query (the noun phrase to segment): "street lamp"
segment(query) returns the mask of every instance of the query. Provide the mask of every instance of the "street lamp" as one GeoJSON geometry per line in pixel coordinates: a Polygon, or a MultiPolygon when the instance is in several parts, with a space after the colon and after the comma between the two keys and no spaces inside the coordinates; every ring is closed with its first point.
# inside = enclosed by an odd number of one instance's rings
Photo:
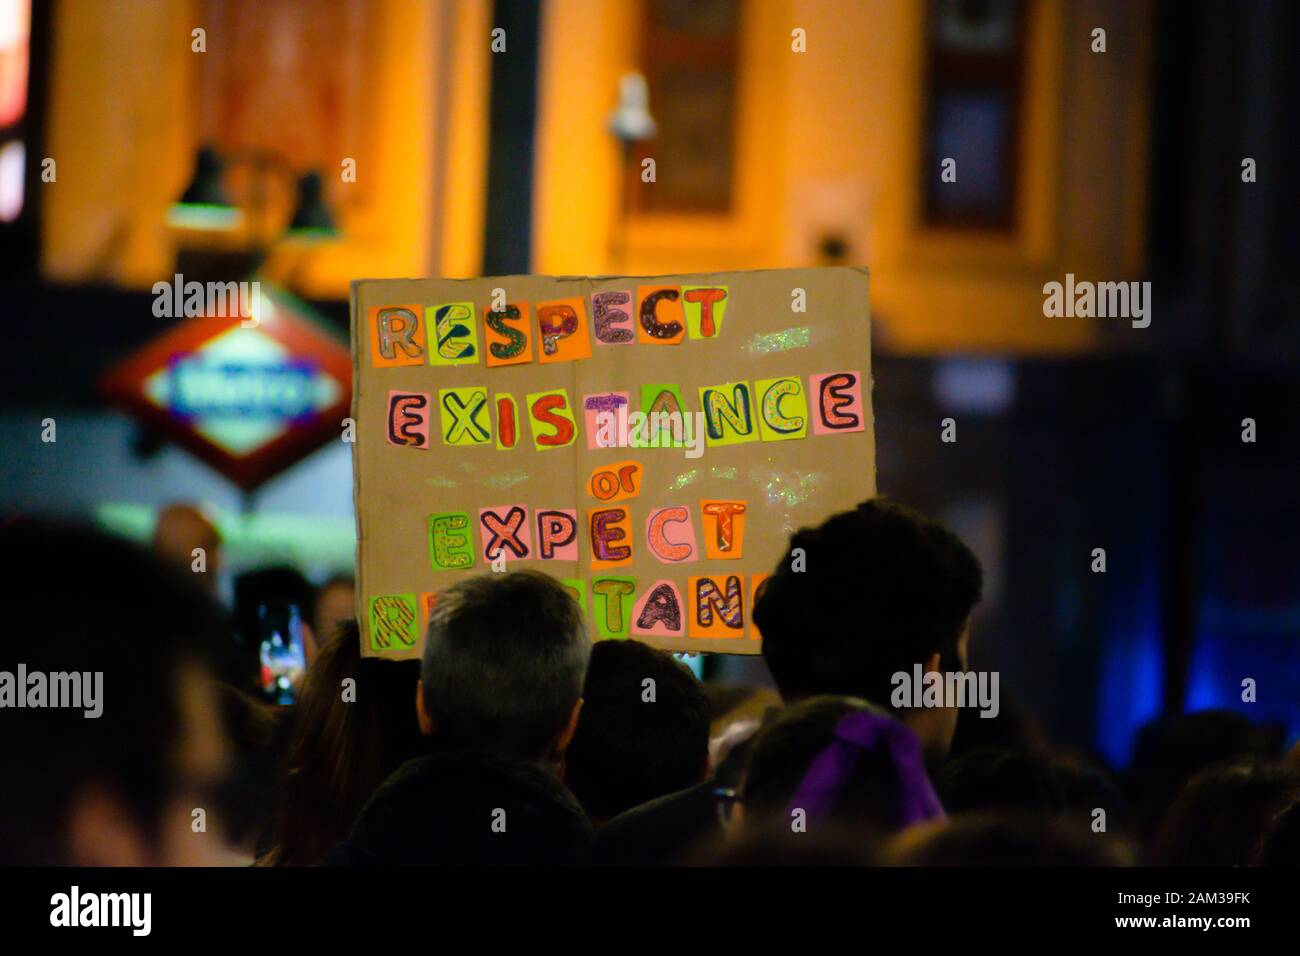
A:
{"type": "Polygon", "coordinates": [[[626,220],[633,207],[635,180],[629,170],[634,144],[652,139],[658,134],[657,124],[649,110],[647,81],[639,72],[630,72],[623,75],[619,82],[619,100],[608,121],[609,130],[621,145],[621,159],[620,170],[624,185],[622,207],[614,206],[610,234],[610,246],[613,271],[623,271],[627,243],[626,220]]]}

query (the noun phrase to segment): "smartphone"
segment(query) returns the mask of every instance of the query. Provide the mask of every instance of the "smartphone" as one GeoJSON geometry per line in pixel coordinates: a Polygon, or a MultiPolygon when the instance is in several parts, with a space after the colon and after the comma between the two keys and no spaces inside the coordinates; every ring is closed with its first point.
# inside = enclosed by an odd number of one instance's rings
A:
{"type": "Polygon", "coordinates": [[[302,610],[298,605],[290,603],[260,604],[257,609],[260,671],[262,688],[269,700],[281,705],[292,705],[296,700],[296,691],[306,667],[302,630],[302,610]]]}

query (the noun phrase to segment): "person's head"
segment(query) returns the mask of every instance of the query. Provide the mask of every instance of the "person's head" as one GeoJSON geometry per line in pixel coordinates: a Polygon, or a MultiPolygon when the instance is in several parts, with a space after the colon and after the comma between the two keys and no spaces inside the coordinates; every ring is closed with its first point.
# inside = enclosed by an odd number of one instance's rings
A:
{"type": "Polygon", "coordinates": [[[355,581],[351,574],[341,574],[330,577],[317,589],[310,615],[310,621],[318,643],[322,643],[334,637],[340,628],[353,619],[355,611],[355,581]]]}
{"type": "Polygon", "coordinates": [[[915,827],[896,836],[885,846],[883,857],[886,865],[927,867],[1002,866],[1103,867],[1126,866],[1133,864],[1131,851],[1124,842],[1091,832],[1087,827],[1058,818],[1015,811],[956,815],[948,820],[915,827]]]}
{"type": "Polygon", "coordinates": [[[0,553],[7,620],[0,636],[0,781],[0,863],[139,865],[209,863],[224,857],[220,820],[209,818],[205,834],[192,829],[194,808],[214,806],[210,798],[228,770],[228,752],[213,686],[209,682],[232,642],[228,623],[196,576],[129,542],[76,526],[21,519],[0,529],[0,553]],[[26,706],[15,707],[20,694],[26,706]]]}
{"type": "Polygon", "coordinates": [[[634,641],[606,640],[593,646],[583,691],[583,705],[576,732],[567,752],[565,780],[592,820],[603,821],[644,802],[698,784],[708,773],[709,707],[700,684],[691,671],[668,654],[634,641]]]}
{"type": "Polygon", "coordinates": [[[214,523],[199,507],[191,504],[176,503],[165,507],[158,514],[152,540],[152,549],[163,559],[176,566],[195,573],[199,581],[208,588],[213,588],[221,565],[221,536],[214,523]],[[194,572],[199,567],[204,569],[200,572],[194,572]]]}
{"type": "Polygon", "coordinates": [[[464,580],[443,591],[430,614],[421,669],[421,686],[417,704],[422,729],[456,744],[519,759],[549,764],[558,770],[576,728],[591,644],[579,605],[557,580],[536,571],[485,574],[464,580]]]}
{"type": "Polygon", "coordinates": [[[743,832],[755,826],[802,826],[810,833],[832,826],[848,828],[871,840],[917,822],[942,816],[942,810],[922,764],[919,741],[911,730],[875,706],[859,699],[825,696],[809,698],[790,706],[761,730],[753,743],[741,785],[734,829],[743,832]]]}
{"type": "Polygon", "coordinates": [[[1093,819],[1098,809],[1105,810],[1107,832],[1128,839],[1137,838],[1137,825],[1129,798],[1097,758],[1067,753],[1051,757],[1053,770],[1065,797],[1065,811],[1068,816],[1079,819],[1093,819]]]}
{"type": "Polygon", "coordinates": [[[1268,761],[1281,757],[1284,735],[1282,728],[1256,725],[1243,715],[1225,710],[1208,710],[1167,716],[1144,725],[1138,733],[1129,777],[1136,799],[1141,832],[1149,836],[1159,824],[1169,807],[1196,773],[1209,766],[1245,761],[1268,761]]]}
{"type": "Polygon", "coordinates": [[[936,775],[935,784],[944,806],[951,813],[987,810],[1020,810],[1054,815],[1063,813],[1066,808],[1066,796],[1051,760],[1046,756],[1015,753],[1001,750],[986,749],[973,751],[946,762],[936,775]]]}
{"type": "Polygon", "coordinates": [[[1280,765],[1255,762],[1243,762],[1209,767],[1194,776],[1168,811],[1156,833],[1150,851],[1150,863],[1159,866],[1247,866],[1256,860],[1279,815],[1300,798],[1300,775],[1280,765]]]}
{"type": "MultiPolygon", "coordinates": [[[[875,498],[833,516],[818,527],[797,531],[772,575],[762,584],[754,608],[754,621],[763,638],[763,655],[783,697],[789,702],[817,694],[838,694],[862,697],[881,707],[890,707],[896,673],[912,675],[915,665],[927,671],[965,671],[969,618],[982,593],[982,569],[970,549],[950,530],[907,507],[875,498]]],[[[931,753],[946,752],[956,724],[956,708],[899,709],[898,716],[910,724],[931,753]]]]}
{"type": "Polygon", "coordinates": [[[279,865],[308,865],[316,862],[347,833],[359,811],[387,775],[420,750],[421,734],[409,701],[419,681],[419,662],[361,658],[359,629],[355,620],[349,620],[324,644],[306,674],[298,701],[285,779],[274,826],[275,847],[264,862],[279,865]]]}
{"type": "Polygon", "coordinates": [[[1036,721],[1005,685],[999,689],[997,714],[968,709],[960,711],[947,757],[951,758],[977,750],[994,749],[1029,754],[1048,754],[1050,750],[1046,737],[1036,721]]]}

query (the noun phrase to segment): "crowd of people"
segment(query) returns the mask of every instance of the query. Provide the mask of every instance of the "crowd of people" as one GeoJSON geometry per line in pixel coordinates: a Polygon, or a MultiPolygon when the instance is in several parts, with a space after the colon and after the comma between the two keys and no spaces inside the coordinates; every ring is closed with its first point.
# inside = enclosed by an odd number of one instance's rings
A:
{"type": "Polygon", "coordinates": [[[972,613],[982,598],[982,567],[953,532],[907,507],[875,498],[796,534],[755,598],[753,613],[775,689],[703,683],[675,657],[631,639],[593,642],[581,610],[557,580],[533,571],[482,574],[444,589],[430,614],[421,660],[397,663],[363,656],[346,578],[309,590],[301,575],[266,572],[236,587],[286,596],[305,608],[308,665],[291,708],[269,704],[239,639],[241,611],[224,611],[210,587],[212,565],[196,572],[193,549],[176,544],[209,531],[189,512],[164,512],[152,550],[79,526],[19,518],[0,528],[0,558],[17,622],[4,632],[3,672],[103,675],[100,716],[27,696],[0,712],[0,862],[14,864],[255,864],[264,866],[413,864],[760,865],[1293,865],[1300,861],[1300,760],[1280,731],[1226,711],[1168,715],[1141,730],[1132,765],[1117,772],[1089,754],[1053,747],[1008,698],[989,719],[944,698],[923,703],[894,694],[898,674],[967,674],[972,613]]]}

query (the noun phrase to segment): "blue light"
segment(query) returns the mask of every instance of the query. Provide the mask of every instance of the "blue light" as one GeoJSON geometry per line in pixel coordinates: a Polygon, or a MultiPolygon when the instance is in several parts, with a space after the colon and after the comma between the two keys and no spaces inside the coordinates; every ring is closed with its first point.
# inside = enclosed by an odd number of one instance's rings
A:
{"type": "Polygon", "coordinates": [[[1164,669],[1163,641],[1160,627],[1158,578],[1154,562],[1148,559],[1137,587],[1126,596],[1117,596],[1111,607],[1105,630],[1106,637],[1101,656],[1103,663],[1098,688],[1096,744],[1113,766],[1125,766],[1129,763],[1136,732],[1142,725],[1158,716],[1162,708],[1164,669]]]}

